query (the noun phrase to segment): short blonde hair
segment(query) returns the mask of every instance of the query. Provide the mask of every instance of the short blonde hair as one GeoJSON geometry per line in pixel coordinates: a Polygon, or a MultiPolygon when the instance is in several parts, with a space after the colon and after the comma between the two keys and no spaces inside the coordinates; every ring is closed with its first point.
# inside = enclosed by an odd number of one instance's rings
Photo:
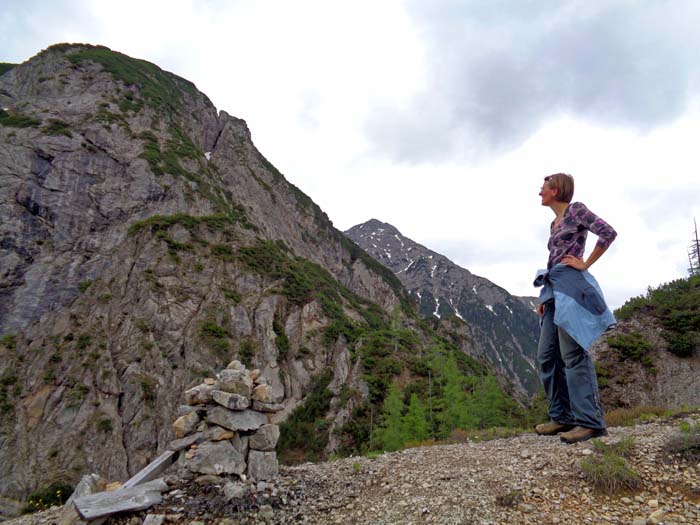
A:
{"type": "Polygon", "coordinates": [[[562,202],[570,203],[573,197],[574,191],[574,180],[571,175],[563,173],[558,173],[544,177],[544,181],[548,184],[549,188],[558,190],[555,199],[562,202]]]}

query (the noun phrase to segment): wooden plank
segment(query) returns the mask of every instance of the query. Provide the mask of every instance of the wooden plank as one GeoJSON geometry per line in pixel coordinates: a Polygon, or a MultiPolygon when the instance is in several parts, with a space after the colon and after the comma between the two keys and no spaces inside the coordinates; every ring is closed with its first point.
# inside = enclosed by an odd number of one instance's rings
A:
{"type": "Polygon", "coordinates": [[[120,512],[143,510],[161,502],[162,500],[161,492],[167,490],[167,485],[161,478],[132,488],[122,488],[116,491],[99,493],[74,499],[75,508],[82,519],[90,521],[120,512]]]}
{"type": "Polygon", "coordinates": [[[161,474],[177,459],[179,452],[168,450],[124,483],[122,488],[131,488],[142,484],[157,478],[161,474]]]}

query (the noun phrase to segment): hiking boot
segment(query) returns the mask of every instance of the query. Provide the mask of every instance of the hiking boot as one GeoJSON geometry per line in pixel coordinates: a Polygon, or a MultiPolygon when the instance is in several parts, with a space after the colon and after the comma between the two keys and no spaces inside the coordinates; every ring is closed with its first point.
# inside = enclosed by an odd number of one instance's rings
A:
{"type": "Polygon", "coordinates": [[[605,436],[608,434],[606,429],[594,429],[577,426],[569,431],[561,434],[560,438],[562,442],[569,444],[585,441],[594,438],[605,436]]]}
{"type": "Polygon", "coordinates": [[[535,430],[538,435],[547,436],[555,435],[561,432],[568,431],[574,428],[574,425],[564,424],[559,423],[554,421],[549,421],[551,422],[536,425],[535,430]]]}

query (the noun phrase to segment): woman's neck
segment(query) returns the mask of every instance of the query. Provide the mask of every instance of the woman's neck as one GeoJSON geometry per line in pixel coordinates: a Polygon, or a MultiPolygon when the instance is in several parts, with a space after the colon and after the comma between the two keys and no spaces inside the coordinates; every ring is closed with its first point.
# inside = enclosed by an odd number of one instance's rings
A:
{"type": "Polygon", "coordinates": [[[555,214],[558,219],[561,219],[569,205],[569,203],[558,201],[556,201],[549,205],[550,207],[555,214]]]}

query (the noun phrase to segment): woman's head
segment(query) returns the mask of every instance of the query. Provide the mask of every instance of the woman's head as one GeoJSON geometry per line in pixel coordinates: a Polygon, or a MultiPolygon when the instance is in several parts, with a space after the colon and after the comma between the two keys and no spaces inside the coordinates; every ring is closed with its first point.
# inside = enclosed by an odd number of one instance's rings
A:
{"type": "Polygon", "coordinates": [[[574,180],[572,176],[564,173],[558,173],[544,177],[543,190],[548,189],[552,191],[552,198],[557,201],[568,203],[570,203],[573,197],[574,191],[574,180]]]}

